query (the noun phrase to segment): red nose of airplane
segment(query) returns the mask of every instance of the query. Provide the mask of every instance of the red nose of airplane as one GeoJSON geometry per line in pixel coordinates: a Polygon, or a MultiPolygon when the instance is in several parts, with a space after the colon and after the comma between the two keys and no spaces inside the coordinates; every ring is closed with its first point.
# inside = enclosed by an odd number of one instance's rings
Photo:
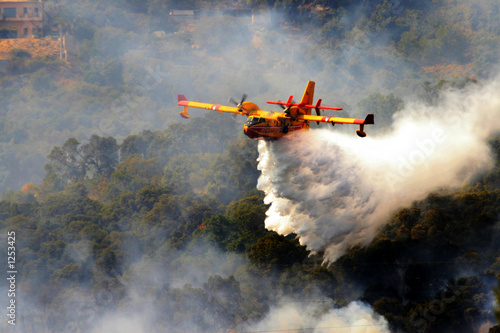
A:
{"type": "Polygon", "coordinates": [[[258,133],[250,127],[249,127],[245,125],[244,128],[244,134],[249,137],[249,138],[254,139],[259,137],[258,133]]]}

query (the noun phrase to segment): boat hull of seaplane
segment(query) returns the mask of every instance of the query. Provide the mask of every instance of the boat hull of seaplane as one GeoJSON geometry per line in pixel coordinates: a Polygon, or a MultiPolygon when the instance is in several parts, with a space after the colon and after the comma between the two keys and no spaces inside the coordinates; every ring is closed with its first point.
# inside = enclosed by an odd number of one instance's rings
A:
{"type": "Polygon", "coordinates": [[[284,127],[280,126],[244,126],[244,134],[251,139],[258,140],[264,140],[269,141],[276,140],[284,136],[300,130],[309,129],[309,126],[304,122],[300,122],[300,123],[284,127]]]}

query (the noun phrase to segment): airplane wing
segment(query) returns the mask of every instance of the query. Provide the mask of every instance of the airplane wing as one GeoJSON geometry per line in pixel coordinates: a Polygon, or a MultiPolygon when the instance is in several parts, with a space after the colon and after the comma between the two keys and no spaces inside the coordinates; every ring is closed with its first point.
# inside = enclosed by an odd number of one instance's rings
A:
{"type": "Polygon", "coordinates": [[[319,125],[319,122],[327,122],[333,125],[336,123],[345,124],[355,124],[360,125],[360,129],[355,132],[360,137],[364,137],[367,135],[364,131],[364,125],[374,125],[374,114],[368,114],[365,119],[346,118],[329,116],[300,115],[296,119],[302,119],[306,121],[316,121],[319,125]]]}
{"type": "Polygon", "coordinates": [[[358,125],[367,124],[374,124],[374,118],[373,114],[369,114],[365,119],[345,118],[341,117],[327,116],[302,115],[300,115],[296,118],[308,121],[322,122],[326,122],[334,124],[336,123],[345,124],[360,124],[358,125]]]}
{"type": "Polygon", "coordinates": [[[202,103],[198,102],[188,101],[184,95],[178,95],[178,105],[184,106],[183,111],[179,114],[184,118],[190,118],[190,115],[188,113],[188,107],[192,107],[210,110],[218,111],[222,114],[224,112],[236,114],[242,114],[238,107],[226,106],[218,104],[202,103]]]}

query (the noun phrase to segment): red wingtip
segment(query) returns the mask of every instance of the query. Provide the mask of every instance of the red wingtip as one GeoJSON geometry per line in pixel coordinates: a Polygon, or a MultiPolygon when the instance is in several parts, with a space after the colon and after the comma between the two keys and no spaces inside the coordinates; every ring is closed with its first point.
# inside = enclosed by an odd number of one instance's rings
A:
{"type": "Polygon", "coordinates": [[[187,100],[185,96],[183,95],[178,95],[178,105],[182,105],[186,106],[188,101],[187,100]]]}

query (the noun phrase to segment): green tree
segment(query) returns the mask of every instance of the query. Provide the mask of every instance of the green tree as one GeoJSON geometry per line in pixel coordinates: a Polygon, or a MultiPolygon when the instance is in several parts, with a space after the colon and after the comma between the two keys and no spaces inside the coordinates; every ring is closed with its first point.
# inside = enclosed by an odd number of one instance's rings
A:
{"type": "Polygon", "coordinates": [[[121,161],[124,161],[132,155],[137,154],[140,156],[145,157],[147,146],[147,144],[141,136],[137,135],[128,135],[124,140],[120,146],[120,155],[121,161]]]}
{"type": "Polygon", "coordinates": [[[267,234],[268,232],[265,228],[265,222],[267,207],[263,204],[263,197],[255,195],[241,199],[232,203],[227,207],[226,214],[233,222],[235,224],[236,232],[233,237],[230,242],[227,243],[227,249],[230,250],[248,251],[252,245],[260,238],[267,234]]]}
{"type": "Polygon", "coordinates": [[[375,114],[377,124],[377,128],[385,128],[392,124],[392,116],[397,112],[404,108],[404,101],[400,98],[393,95],[392,93],[388,95],[384,95],[380,93],[374,93],[359,101],[358,104],[359,108],[365,113],[371,113],[375,114]]]}
{"type": "Polygon", "coordinates": [[[148,185],[159,185],[162,177],[162,170],[159,165],[158,158],[144,159],[138,155],[133,155],[118,165],[112,174],[110,180],[106,185],[104,196],[105,200],[111,200],[122,192],[126,190],[135,192],[148,185]]]}
{"type": "Polygon", "coordinates": [[[384,2],[377,5],[368,23],[369,29],[372,31],[381,31],[388,30],[395,18],[392,10],[396,3],[384,0],[384,2]]]}
{"type": "Polygon", "coordinates": [[[66,141],[62,147],[54,147],[48,156],[49,163],[46,167],[46,170],[61,176],[66,182],[74,182],[83,179],[86,173],[87,167],[84,161],[82,148],[79,143],[75,138],[71,138],[66,141]]]}
{"type": "Polygon", "coordinates": [[[470,60],[468,56],[469,42],[468,38],[465,36],[461,27],[451,25],[447,24],[448,25],[440,25],[435,31],[434,38],[430,37],[431,36],[422,38],[420,42],[422,45],[422,57],[426,63],[431,65],[449,62],[467,63],[470,60]]]}
{"type": "Polygon", "coordinates": [[[230,244],[233,244],[238,238],[238,230],[235,221],[223,215],[219,214],[210,218],[203,223],[200,227],[200,231],[197,231],[198,235],[204,236],[213,241],[222,248],[228,249],[230,244]]]}
{"type": "Polygon", "coordinates": [[[296,263],[302,263],[305,258],[307,257],[308,253],[304,246],[300,246],[296,240],[292,241],[276,233],[271,233],[261,238],[252,246],[248,256],[249,259],[252,263],[266,274],[276,271],[280,272],[296,263]]]}
{"type": "Polygon", "coordinates": [[[242,139],[229,146],[228,151],[214,161],[207,174],[208,186],[208,192],[219,199],[222,203],[228,203],[233,200],[241,197],[243,193],[247,192],[255,188],[259,174],[256,166],[258,153],[254,142],[246,139],[242,139]]]}
{"type": "Polygon", "coordinates": [[[82,153],[82,158],[87,169],[95,174],[110,176],[118,164],[118,155],[119,147],[116,141],[113,137],[100,137],[94,134],[90,138],[88,143],[84,144],[81,149],[82,153]]]}
{"type": "Polygon", "coordinates": [[[169,193],[167,189],[163,187],[160,187],[152,185],[149,185],[144,187],[139,190],[136,196],[136,204],[139,209],[151,210],[155,203],[159,201],[161,196],[165,194],[169,193]]]}

